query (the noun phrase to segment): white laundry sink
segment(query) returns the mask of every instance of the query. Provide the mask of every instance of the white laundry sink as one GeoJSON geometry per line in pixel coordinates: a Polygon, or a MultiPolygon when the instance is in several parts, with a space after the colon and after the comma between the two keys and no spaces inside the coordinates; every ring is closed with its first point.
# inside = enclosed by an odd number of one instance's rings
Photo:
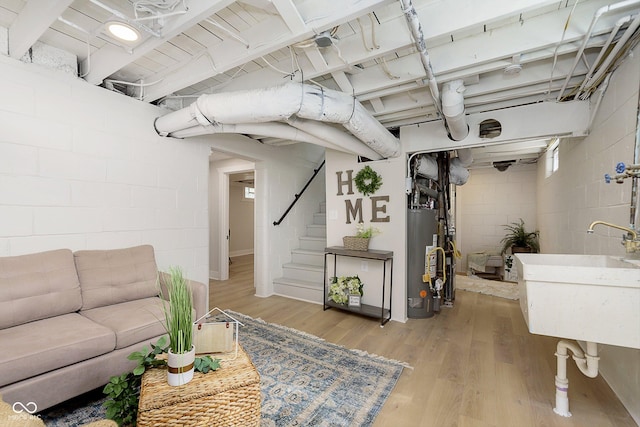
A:
{"type": "Polygon", "coordinates": [[[636,260],[626,260],[620,257],[599,255],[539,254],[516,254],[521,309],[530,332],[536,334],[640,349],[640,263],[636,260]]]}

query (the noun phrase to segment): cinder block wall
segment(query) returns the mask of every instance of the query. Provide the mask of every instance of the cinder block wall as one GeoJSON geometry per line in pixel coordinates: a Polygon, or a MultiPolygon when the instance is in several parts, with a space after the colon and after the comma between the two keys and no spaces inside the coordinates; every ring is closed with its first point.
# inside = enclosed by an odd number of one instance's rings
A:
{"type": "MultiPolygon", "coordinates": [[[[594,234],[587,234],[586,230],[592,221],[601,220],[628,227],[630,219],[631,183],[629,179],[623,184],[606,184],[603,177],[606,172],[614,176],[616,162],[633,163],[639,103],[640,47],[636,47],[633,53],[614,73],[593,123],[590,135],[579,141],[561,141],[559,156],[559,170],[547,178],[545,163],[541,163],[538,170],[538,219],[543,236],[542,251],[550,253],[601,254],[640,258],[640,254],[626,254],[621,242],[622,231],[598,226],[594,234]]],[[[600,372],[629,411],[636,422],[640,422],[640,350],[600,345],[600,372]]]]}
{"type": "Polygon", "coordinates": [[[208,208],[207,204],[208,146],[200,140],[183,141],[157,137],[152,121],[164,112],[157,107],[91,85],[72,76],[0,56],[0,195],[0,256],[16,255],[58,248],[81,249],[117,248],[148,243],[155,247],[158,264],[162,269],[179,264],[191,278],[208,283],[208,208]]]}
{"type": "Polygon", "coordinates": [[[526,229],[533,231],[537,229],[536,206],[537,193],[536,186],[536,165],[515,165],[502,172],[492,168],[471,169],[468,182],[461,186],[456,187],[456,241],[463,256],[457,263],[457,272],[467,272],[467,254],[475,252],[499,252],[501,247],[500,241],[505,235],[505,225],[514,222],[519,222],[520,217],[524,220],[526,229]]]}

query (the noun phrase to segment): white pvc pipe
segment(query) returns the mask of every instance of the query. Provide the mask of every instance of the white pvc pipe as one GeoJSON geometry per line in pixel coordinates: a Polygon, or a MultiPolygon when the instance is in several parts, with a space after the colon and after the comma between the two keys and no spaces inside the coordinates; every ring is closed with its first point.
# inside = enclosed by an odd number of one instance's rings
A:
{"type": "Polygon", "coordinates": [[[464,98],[463,93],[465,88],[463,81],[459,79],[444,84],[442,92],[442,112],[446,119],[447,127],[452,140],[459,141],[467,137],[469,133],[469,129],[465,114],[464,98]]]}
{"type": "Polygon", "coordinates": [[[432,67],[429,55],[426,48],[426,44],[421,24],[419,18],[411,0],[400,0],[402,9],[413,37],[424,69],[427,77],[427,81],[436,110],[442,115],[452,139],[458,141],[464,139],[468,134],[468,126],[464,110],[464,99],[462,95],[464,88],[461,80],[457,80],[453,82],[447,83],[443,86],[443,93],[441,97],[437,82],[432,67]]]}
{"type": "Polygon", "coordinates": [[[580,60],[590,38],[596,23],[602,15],[614,11],[638,4],[640,4],[640,0],[626,0],[621,2],[601,7],[595,12],[590,25],[584,37],[582,45],[579,49],[573,64],[561,88],[556,100],[561,101],[564,92],[580,60]]]}
{"type": "Polygon", "coordinates": [[[567,350],[571,350],[573,354],[573,358],[581,372],[592,379],[598,375],[599,358],[597,355],[597,344],[592,342],[587,342],[587,350],[586,355],[576,343],[560,340],[557,345],[557,350],[555,354],[557,358],[557,374],[555,378],[556,394],[556,403],[553,410],[557,414],[566,417],[570,417],[568,395],[568,382],[566,370],[566,362],[569,356],[567,350]]]}
{"type": "MultiPolygon", "coordinates": [[[[607,56],[604,61],[600,66],[595,74],[588,79],[585,80],[581,86],[581,90],[584,87],[597,82],[608,69],[611,63],[628,40],[633,35],[640,25],[640,13],[628,27],[621,38],[617,41],[615,46],[611,52],[607,56]]],[[[580,95],[582,91],[579,91],[576,97],[580,95]]]]}
{"type": "Polygon", "coordinates": [[[400,0],[409,28],[412,34],[424,69],[426,73],[428,83],[435,106],[438,112],[442,113],[440,94],[432,67],[430,59],[426,49],[426,43],[424,39],[424,35],[421,24],[418,17],[417,12],[414,7],[411,0],[400,0]]]}
{"type": "Polygon", "coordinates": [[[199,125],[250,123],[285,122],[292,116],[320,122],[341,124],[355,137],[383,158],[396,157],[400,154],[400,141],[378,122],[353,96],[340,92],[300,83],[289,83],[285,85],[264,89],[240,91],[200,96],[196,101],[188,107],[157,118],[155,122],[156,131],[163,136],[174,136],[175,132],[199,125]]]}
{"type": "Polygon", "coordinates": [[[600,50],[598,57],[593,61],[592,65],[585,76],[583,81],[577,92],[576,97],[577,99],[579,97],[587,83],[590,78],[603,57],[609,50],[609,47],[612,43],[617,33],[622,26],[627,23],[631,21],[633,15],[627,15],[627,16],[620,18],[616,23],[611,32],[609,37],[605,43],[600,50]]]}

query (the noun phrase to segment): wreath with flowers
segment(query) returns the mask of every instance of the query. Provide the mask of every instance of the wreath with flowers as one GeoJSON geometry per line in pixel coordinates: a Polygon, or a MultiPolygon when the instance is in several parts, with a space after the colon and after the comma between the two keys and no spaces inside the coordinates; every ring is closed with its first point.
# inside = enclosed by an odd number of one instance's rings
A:
{"type": "Polygon", "coordinates": [[[330,281],[329,293],[328,298],[338,304],[347,304],[349,299],[349,295],[356,295],[363,296],[363,287],[364,285],[357,275],[351,276],[332,277],[330,281]]]}
{"type": "Polygon", "coordinates": [[[382,179],[380,175],[369,166],[367,165],[357,173],[354,179],[356,187],[360,193],[366,196],[373,194],[381,187],[382,183],[382,179]]]}

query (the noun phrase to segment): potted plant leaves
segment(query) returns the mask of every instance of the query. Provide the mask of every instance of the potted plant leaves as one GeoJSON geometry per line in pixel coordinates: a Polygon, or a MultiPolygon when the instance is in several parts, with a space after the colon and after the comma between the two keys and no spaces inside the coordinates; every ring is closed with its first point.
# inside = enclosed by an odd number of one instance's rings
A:
{"type": "Polygon", "coordinates": [[[195,347],[193,343],[193,301],[191,292],[181,269],[173,266],[169,271],[169,279],[166,285],[168,302],[164,302],[165,326],[169,338],[168,361],[167,359],[168,384],[172,386],[179,386],[187,383],[193,379],[195,355],[195,347]]]}
{"type": "Polygon", "coordinates": [[[501,253],[504,255],[507,251],[511,250],[511,253],[527,253],[532,252],[537,253],[540,249],[538,238],[539,238],[539,230],[527,231],[525,228],[524,221],[520,218],[519,222],[514,222],[505,226],[506,234],[501,241],[502,247],[501,253]]]}

